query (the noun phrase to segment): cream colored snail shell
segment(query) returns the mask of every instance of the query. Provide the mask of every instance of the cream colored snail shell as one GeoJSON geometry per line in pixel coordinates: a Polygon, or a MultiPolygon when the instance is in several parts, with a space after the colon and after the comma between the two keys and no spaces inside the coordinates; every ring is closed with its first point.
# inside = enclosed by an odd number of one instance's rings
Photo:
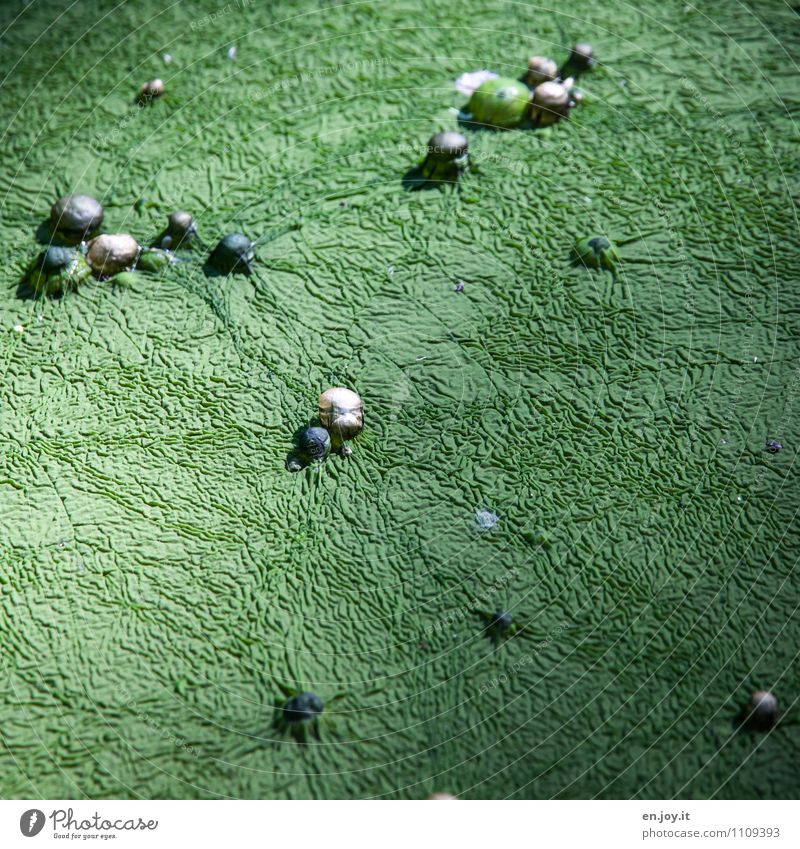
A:
{"type": "Polygon", "coordinates": [[[554,80],[558,74],[558,68],[557,64],[554,60],[544,57],[538,56],[534,56],[529,59],[525,81],[530,87],[534,88],[544,82],[554,80]]]}
{"type": "Polygon", "coordinates": [[[162,95],[165,90],[165,85],[161,79],[154,79],[144,83],[139,92],[138,98],[140,102],[148,102],[162,95]]]}
{"type": "Polygon", "coordinates": [[[363,414],[363,404],[359,396],[355,392],[343,387],[335,387],[327,390],[320,395],[318,405],[320,422],[322,426],[330,432],[334,443],[339,444],[357,436],[363,428],[364,419],[363,414]]]}
{"type": "Polygon", "coordinates": [[[86,259],[96,275],[110,276],[129,268],[135,264],[140,252],[140,247],[134,238],[127,234],[103,234],[89,241],[86,259]]]}
{"type": "Polygon", "coordinates": [[[539,126],[547,126],[569,116],[569,111],[574,102],[571,93],[571,84],[549,81],[540,84],[534,90],[532,100],[532,119],[537,122],[539,126]]]}

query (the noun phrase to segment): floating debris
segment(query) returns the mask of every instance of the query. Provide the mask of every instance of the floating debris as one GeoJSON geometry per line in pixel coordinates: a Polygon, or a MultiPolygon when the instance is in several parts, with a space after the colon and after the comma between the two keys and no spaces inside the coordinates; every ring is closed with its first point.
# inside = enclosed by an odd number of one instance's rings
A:
{"type": "Polygon", "coordinates": [[[495,513],[489,510],[479,510],[475,512],[474,520],[477,530],[481,532],[486,532],[495,528],[499,521],[499,516],[495,513]]]}
{"type": "Polygon", "coordinates": [[[766,450],[772,454],[776,454],[783,449],[783,445],[777,440],[769,440],[766,444],[766,450]]]}
{"type": "Polygon", "coordinates": [[[479,86],[485,82],[499,78],[498,74],[494,72],[485,69],[471,72],[467,72],[458,77],[455,83],[456,90],[465,97],[470,97],[479,86]]]}

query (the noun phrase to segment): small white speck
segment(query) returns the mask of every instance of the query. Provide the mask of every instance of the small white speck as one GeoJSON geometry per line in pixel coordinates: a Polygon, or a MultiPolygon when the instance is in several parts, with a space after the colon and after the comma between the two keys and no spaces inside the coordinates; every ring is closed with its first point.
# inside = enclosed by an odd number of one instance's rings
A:
{"type": "Polygon", "coordinates": [[[396,269],[392,266],[388,266],[387,269],[387,273],[390,277],[394,275],[396,269]]]}
{"type": "Polygon", "coordinates": [[[44,320],[44,316],[40,314],[41,315],[37,315],[37,321],[41,322],[44,320]]]}
{"type": "Polygon", "coordinates": [[[583,199],[584,203],[589,204],[593,203],[592,202],[592,198],[588,196],[584,196],[583,199]]]}
{"type": "Polygon", "coordinates": [[[742,501],[742,497],[741,496],[737,496],[737,501],[740,502],[742,501]]]}
{"type": "Polygon", "coordinates": [[[165,64],[169,64],[172,62],[172,58],[171,54],[165,53],[162,57],[165,64]]]}
{"type": "Polygon", "coordinates": [[[237,50],[235,46],[231,46],[227,52],[227,58],[231,61],[235,61],[237,54],[237,50]]]}
{"type": "Polygon", "coordinates": [[[20,333],[24,332],[24,326],[21,324],[18,324],[14,325],[13,330],[18,333],[20,333]]]}
{"type": "Polygon", "coordinates": [[[753,363],[758,362],[758,357],[753,357],[753,363]]]}
{"type": "Polygon", "coordinates": [[[624,79],[623,79],[619,81],[619,86],[622,87],[626,87],[628,83],[628,81],[624,79]]]}

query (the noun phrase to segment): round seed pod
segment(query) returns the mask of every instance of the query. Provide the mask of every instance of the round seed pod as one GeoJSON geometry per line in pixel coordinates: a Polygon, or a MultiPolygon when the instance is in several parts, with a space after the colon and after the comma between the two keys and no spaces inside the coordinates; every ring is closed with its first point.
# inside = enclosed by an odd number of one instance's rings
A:
{"type": "Polygon", "coordinates": [[[582,71],[591,69],[596,63],[593,50],[592,45],[584,42],[574,44],[568,62],[573,67],[577,70],[582,71]]]}
{"type": "Polygon", "coordinates": [[[162,79],[154,79],[144,83],[140,89],[137,100],[141,103],[148,103],[164,94],[165,87],[162,79]]]}
{"type": "Polygon", "coordinates": [[[68,237],[79,239],[97,229],[102,223],[104,211],[102,205],[95,199],[87,195],[73,194],[60,197],[52,206],[50,212],[50,223],[54,230],[68,237]]]}
{"type": "Polygon", "coordinates": [[[284,720],[289,723],[294,724],[311,721],[316,719],[323,713],[324,707],[322,699],[313,692],[303,692],[288,699],[285,703],[282,710],[284,720]]]}
{"type": "Polygon", "coordinates": [[[109,277],[134,266],[140,251],[140,247],[134,238],[127,234],[102,234],[89,242],[86,258],[93,271],[96,275],[109,277]]]}
{"type": "Polygon", "coordinates": [[[156,248],[151,248],[142,250],[137,261],[137,269],[150,272],[157,272],[162,270],[170,265],[173,259],[171,255],[168,251],[156,248]]]}
{"type": "Polygon", "coordinates": [[[776,724],[778,717],[778,706],[776,697],[769,691],[756,691],[751,696],[743,711],[744,724],[753,730],[762,731],[770,730],[776,724]]]}
{"type": "Polygon", "coordinates": [[[78,284],[90,276],[91,270],[83,257],[78,251],[68,248],[53,246],[48,246],[34,261],[27,272],[27,280],[34,292],[38,295],[52,296],[76,289],[78,284]]]}
{"type": "Polygon", "coordinates": [[[474,91],[467,106],[467,110],[471,115],[474,122],[498,128],[506,129],[519,126],[525,118],[529,110],[530,91],[522,82],[509,78],[500,77],[484,82],[474,91]]]}
{"type": "Polygon", "coordinates": [[[594,235],[580,240],[575,247],[575,258],[586,267],[594,269],[604,269],[614,272],[619,258],[616,248],[605,236],[594,235]]]}
{"type": "Polygon", "coordinates": [[[305,458],[312,462],[321,462],[326,458],[330,450],[331,444],[330,435],[326,429],[322,427],[308,427],[303,430],[300,435],[298,441],[298,447],[305,458]]]}
{"type": "Polygon", "coordinates": [[[240,233],[233,233],[225,236],[217,245],[212,252],[208,262],[219,271],[226,274],[234,272],[252,273],[251,263],[255,256],[253,245],[247,237],[240,233]]]}
{"type": "Polygon", "coordinates": [[[362,401],[356,393],[344,387],[335,387],[327,390],[320,395],[318,404],[320,423],[331,435],[336,445],[340,446],[344,441],[354,438],[362,431],[364,422],[362,401]]]}
{"type": "Polygon", "coordinates": [[[534,56],[529,59],[527,71],[525,77],[526,84],[532,88],[534,88],[544,82],[551,81],[557,77],[558,73],[558,67],[555,61],[546,57],[534,56]]]}
{"type": "Polygon", "coordinates": [[[433,135],[428,142],[427,149],[427,154],[421,168],[422,174],[427,180],[456,180],[467,167],[468,163],[468,139],[460,133],[453,131],[445,131],[433,135]]]}
{"type": "Polygon", "coordinates": [[[531,117],[538,126],[547,126],[569,116],[569,112],[573,104],[573,99],[571,95],[569,86],[560,82],[551,81],[542,83],[533,90],[531,117]]]}

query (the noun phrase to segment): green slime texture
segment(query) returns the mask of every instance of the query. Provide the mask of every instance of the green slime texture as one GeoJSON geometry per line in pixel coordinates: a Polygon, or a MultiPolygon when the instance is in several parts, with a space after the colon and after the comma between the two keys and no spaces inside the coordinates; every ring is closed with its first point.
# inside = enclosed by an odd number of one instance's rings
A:
{"type": "Polygon", "coordinates": [[[437,789],[471,797],[797,797],[800,748],[797,605],[798,287],[800,252],[789,192],[797,189],[798,16],[779,3],[575,2],[562,13],[516,3],[312,3],[99,3],[3,4],[2,160],[0,478],[0,792],[5,797],[424,797],[437,789]],[[90,281],[60,300],[21,300],[15,285],[39,249],[35,235],[55,198],[69,190],[94,194],[106,207],[104,229],[151,242],[173,209],[189,209],[206,244],[233,230],[260,238],[253,277],[204,273],[202,251],[133,287],[90,281]],[[592,40],[601,64],[579,82],[588,95],[571,120],[542,131],[467,131],[475,164],[456,189],[405,192],[401,179],[432,132],[456,126],[456,76],[483,66],[516,77],[534,53],[565,59],[572,41],[592,40]],[[290,475],[283,466],[295,431],[314,417],[318,393],[332,384],[352,387],[365,399],[366,425],[352,456],[290,475]],[[300,746],[274,726],[283,687],[317,692],[327,705],[318,740],[300,746]],[[769,736],[737,733],[731,723],[740,704],[757,688],[773,688],[787,720],[769,736]],[[575,266],[569,256],[577,238],[605,232],[623,257],[617,278],[575,266]],[[487,638],[479,611],[509,610],[524,628],[502,641],[487,638]],[[159,76],[166,94],[145,109],[133,104],[141,82],[159,76]],[[493,529],[477,531],[479,509],[500,517],[493,529]],[[776,456],[763,451],[769,437],[787,446],[776,456]]]}

